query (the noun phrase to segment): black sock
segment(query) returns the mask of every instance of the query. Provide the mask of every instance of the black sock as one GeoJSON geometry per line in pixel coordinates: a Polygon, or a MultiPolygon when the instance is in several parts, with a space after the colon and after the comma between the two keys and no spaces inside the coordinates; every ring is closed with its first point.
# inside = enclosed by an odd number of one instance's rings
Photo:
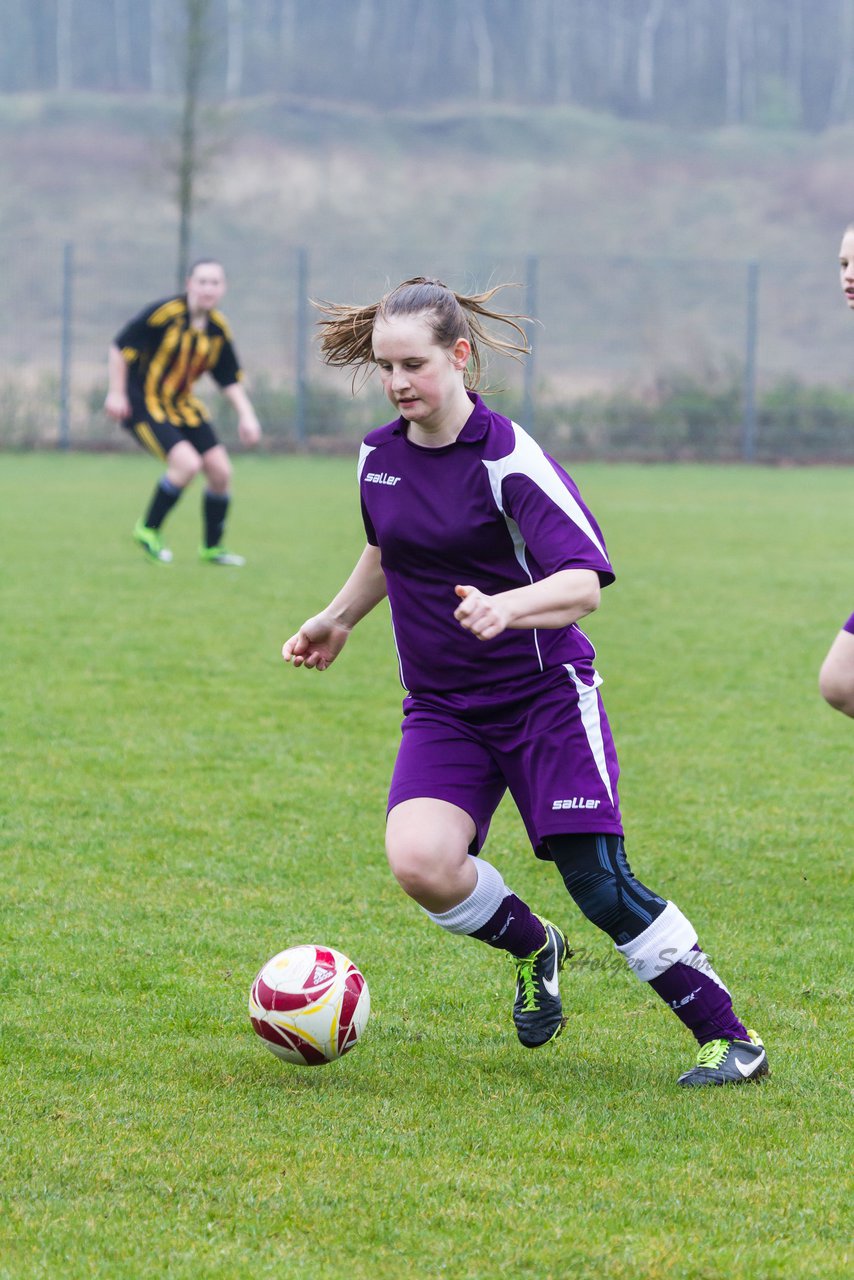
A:
{"type": "Polygon", "coordinates": [[[182,488],[175,485],[165,477],[162,477],[155,490],[143,523],[147,528],[159,529],[165,519],[180,497],[183,492],[182,488]]]}
{"type": "Polygon", "coordinates": [[[221,545],[226,517],[231,497],[227,494],[222,495],[205,491],[203,501],[203,507],[205,534],[205,545],[209,548],[221,545]]]}

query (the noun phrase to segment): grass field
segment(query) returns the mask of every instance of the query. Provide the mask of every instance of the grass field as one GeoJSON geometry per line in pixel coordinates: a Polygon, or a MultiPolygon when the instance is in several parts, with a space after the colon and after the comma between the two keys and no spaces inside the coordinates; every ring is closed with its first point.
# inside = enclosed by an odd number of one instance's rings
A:
{"type": "Polygon", "coordinates": [[[610,943],[578,915],[555,872],[531,858],[513,808],[500,809],[489,852],[514,889],[567,928],[578,954],[563,978],[569,1025],[561,1042],[535,1054],[518,1047],[510,1020],[513,972],[502,955],[440,932],[395,888],[381,852],[385,789],[396,746],[400,699],[385,607],[364,622],[335,668],[324,675],[288,669],[278,657],[282,641],[337,588],[359,551],[361,535],[351,460],[238,458],[231,542],[250,559],[241,573],[198,565],[198,492],[189,495],[168,526],[175,564],[146,563],[128,534],[158,472],[143,456],[3,456],[0,462],[3,695],[0,717],[2,811],[0,1275],[4,1280],[275,1277],[279,1280],[487,1280],[748,1280],[850,1277],[851,1012],[845,991],[854,723],[829,710],[816,695],[817,665],[854,602],[851,472],[584,466],[575,473],[606,534],[619,577],[590,624],[621,757],[628,851],[637,873],[690,915],[745,1020],[766,1038],[773,1075],[759,1087],[681,1092],[674,1079],[695,1057],[689,1034],[615,959],[610,943]],[[322,941],[346,951],[367,973],[374,1011],[362,1044],[339,1064],[312,1070],[282,1066],[253,1035],[245,1009],[250,981],[268,955],[299,941],[322,941]]]}

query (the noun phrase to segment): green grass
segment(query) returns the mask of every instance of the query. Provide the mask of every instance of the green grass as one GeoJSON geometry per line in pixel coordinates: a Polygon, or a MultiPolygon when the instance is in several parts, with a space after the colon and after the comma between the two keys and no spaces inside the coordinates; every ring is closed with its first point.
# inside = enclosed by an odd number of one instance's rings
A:
{"type": "Polygon", "coordinates": [[[171,519],[172,567],[146,563],[128,533],[158,473],[144,457],[5,456],[0,464],[3,697],[0,724],[2,774],[0,1277],[385,1280],[411,1276],[474,1280],[840,1278],[849,1274],[850,1010],[844,991],[853,724],[824,706],[815,691],[817,666],[854,599],[850,472],[586,466],[575,471],[604,528],[620,576],[590,623],[621,756],[628,851],[638,874],[687,911],[745,1019],[765,1036],[773,1074],[761,1087],[686,1093],[673,1082],[695,1055],[689,1036],[651,993],[615,963],[610,943],[577,915],[554,871],[531,858],[513,808],[500,809],[489,852],[517,892],[568,927],[578,954],[563,983],[571,1023],[559,1044],[534,1054],[518,1048],[509,1018],[513,975],[503,956],[437,931],[394,885],[381,852],[385,789],[396,746],[400,697],[384,608],[366,620],[331,673],[294,672],[279,660],[281,642],[336,589],[358,552],[361,536],[351,460],[238,458],[231,543],[250,558],[240,574],[197,564],[198,492],[171,519]],[[324,941],[352,955],[369,979],[374,1010],[363,1042],[342,1063],[309,1071],[280,1065],[253,1035],[245,1009],[251,978],[269,954],[300,941],[324,941]]]}

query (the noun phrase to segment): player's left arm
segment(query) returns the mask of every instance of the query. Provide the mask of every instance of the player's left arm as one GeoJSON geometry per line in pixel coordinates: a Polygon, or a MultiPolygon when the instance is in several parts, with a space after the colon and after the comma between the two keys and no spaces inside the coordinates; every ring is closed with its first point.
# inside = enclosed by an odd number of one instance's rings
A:
{"type": "Polygon", "coordinates": [[[262,434],[262,430],[253,406],[245,389],[240,382],[235,382],[227,386],[221,388],[223,394],[236,411],[238,418],[238,431],[240,440],[244,445],[251,446],[257,444],[262,434]]]}
{"type": "Polygon", "coordinates": [[[453,615],[461,626],[482,640],[493,639],[507,629],[555,629],[568,626],[594,611],[599,606],[601,589],[599,574],[591,569],[565,569],[548,576],[539,581],[489,596],[471,585],[461,584],[454,587],[460,602],[453,615]]]}

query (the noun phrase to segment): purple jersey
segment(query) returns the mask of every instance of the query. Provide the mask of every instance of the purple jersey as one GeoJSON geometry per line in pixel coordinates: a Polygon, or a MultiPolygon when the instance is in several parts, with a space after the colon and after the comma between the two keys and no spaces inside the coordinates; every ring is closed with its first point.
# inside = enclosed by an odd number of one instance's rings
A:
{"type": "Polygon", "coordinates": [[[412,693],[457,693],[497,685],[511,686],[550,668],[568,664],[587,666],[594,655],[593,646],[577,625],[554,629],[509,630],[485,642],[463,629],[454,618],[456,584],[469,584],[489,595],[524,586],[564,569],[595,570],[604,586],[615,579],[600,531],[572,480],[527,433],[470,393],[475,408],[454,443],[438,448],[423,447],[409,441],[403,417],[371,432],[362,445],[358,469],[363,516],[368,542],[379,547],[387,585],[402,685],[412,693]]]}

